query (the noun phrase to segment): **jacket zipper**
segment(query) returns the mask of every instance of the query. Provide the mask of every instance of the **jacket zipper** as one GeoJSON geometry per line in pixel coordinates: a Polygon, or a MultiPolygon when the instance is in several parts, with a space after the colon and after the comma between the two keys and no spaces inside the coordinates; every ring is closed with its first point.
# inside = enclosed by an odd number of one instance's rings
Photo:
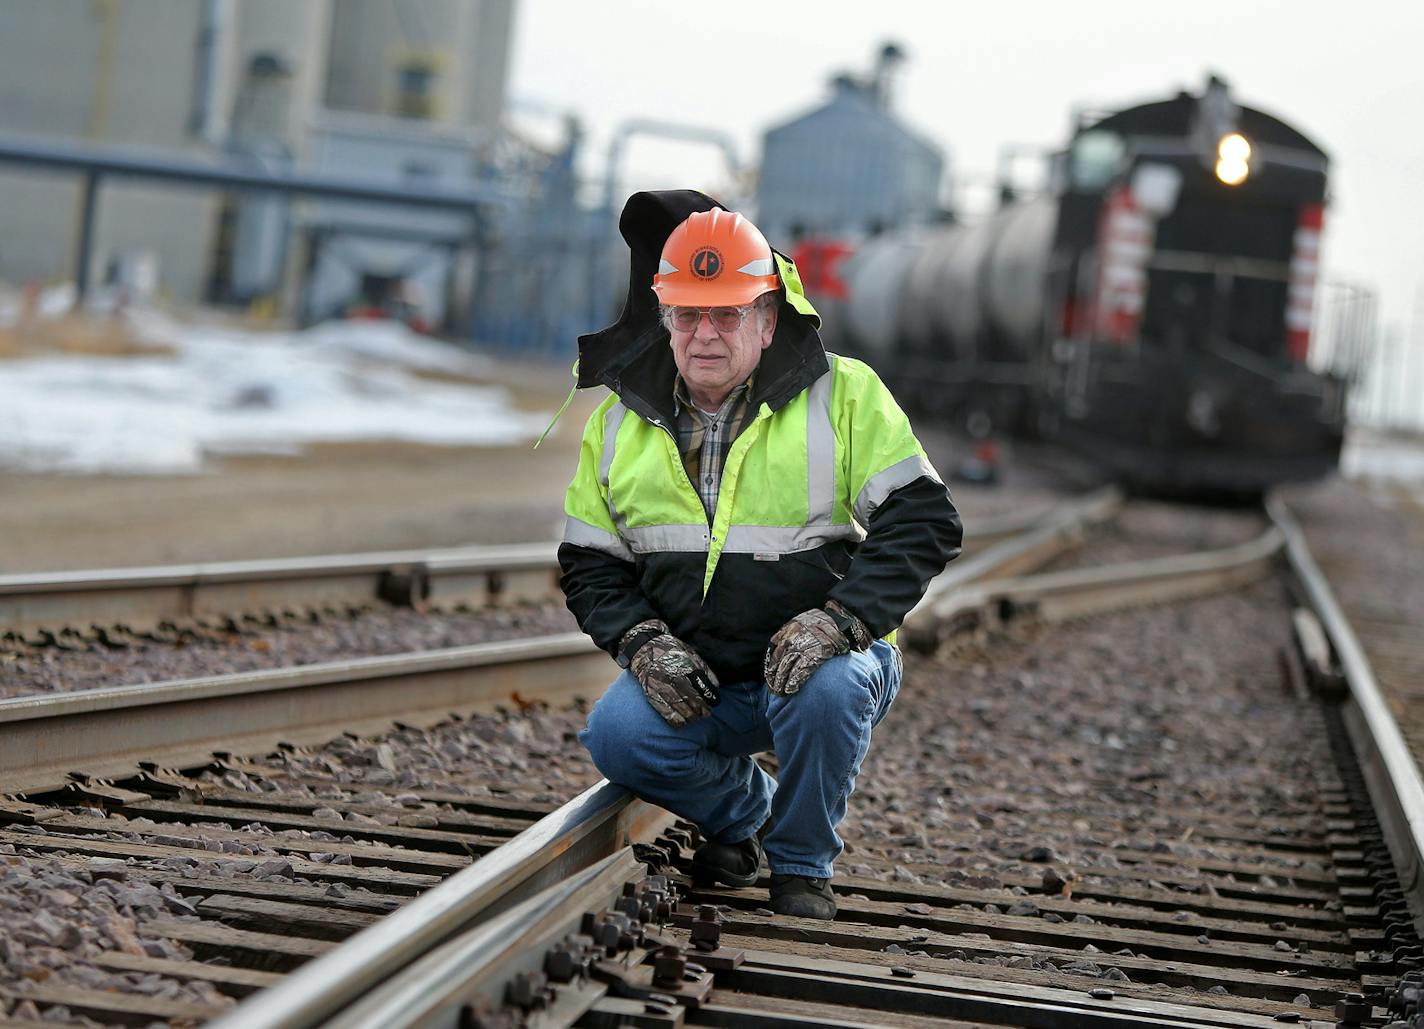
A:
{"type": "Polygon", "coordinates": [[[682,471],[684,482],[692,493],[700,509],[703,509],[708,531],[706,541],[710,551],[710,537],[712,525],[712,516],[706,512],[701,499],[701,495],[688,474],[680,452],[677,436],[662,420],[654,418],[651,423],[664,431],[672,442],[674,455],[678,468],[682,471]]]}

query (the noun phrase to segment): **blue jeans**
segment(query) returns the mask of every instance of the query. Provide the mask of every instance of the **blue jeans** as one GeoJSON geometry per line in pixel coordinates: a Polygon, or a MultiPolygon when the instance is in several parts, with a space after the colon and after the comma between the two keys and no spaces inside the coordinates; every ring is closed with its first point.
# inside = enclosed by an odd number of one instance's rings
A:
{"type": "Polygon", "coordinates": [[[600,771],[611,781],[697,825],[706,838],[729,843],[747,839],[771,816],[772,826],[763,843],[772,872],[828,879],[843,843],[835,831],[844,814],[875,725],[884,717],[899,689],[902,665],[897,650],[881,640],[866,651],[833,657],[820,666],[797,694],[786,697],[771,694],[760,681],[721,685],[721,702],[710,715],[678,729],[668,724],[649,705],[636,678],[626,671],[615,680],[593,709],[580,738],[600,771]],[[763,772],[750,755],[767,750],[775,751],[780,766],[778,780],[763,772]]]}

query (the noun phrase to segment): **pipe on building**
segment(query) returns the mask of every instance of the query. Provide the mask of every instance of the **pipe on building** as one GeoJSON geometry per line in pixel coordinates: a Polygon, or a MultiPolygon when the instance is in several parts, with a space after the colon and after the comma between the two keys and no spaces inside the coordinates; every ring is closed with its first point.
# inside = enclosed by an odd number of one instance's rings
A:
{"type": "Polygon", "coordinates": [[[230,30],[232,9],[231,0],[203,0],[197,36],[195,42],[195,61],[192,103],[189,119],[189,133],[210,143],[218,143],[218,91],[219,85],[218,70],[224,38],[230,30]]]}

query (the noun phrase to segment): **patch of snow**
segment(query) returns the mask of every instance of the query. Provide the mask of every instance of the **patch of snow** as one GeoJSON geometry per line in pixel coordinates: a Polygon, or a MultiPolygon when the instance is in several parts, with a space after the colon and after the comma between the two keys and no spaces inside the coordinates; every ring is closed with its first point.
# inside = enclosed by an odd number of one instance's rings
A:
{"type": "Polygon", "coordinates": [[[1342,471],[1348,477],[1424,482],[1424,439],[1388,438],[1375,438],[1352,434],[1348,439],[1341,458],[1342,471]]]}
{"type": "Polygon", "coordinates": [[[72,282],[64,282],[40,289],[35,311],[39,316],[47,318],[57,318],[72,312],[77,295],[77,286],[72,282]]]}
{"type": "Polygon", "coordinates": [[[300,333],[262,333],[207,326],[185,326],[135,314],[139,334],[173,346],[175,355],[112,357],[67,355],[0,362],[0,464],[29,470],[86,473],[180,474],[201,472],[209,454],[295,454],[312,443],[381,440],[455,446],[499,446],[535,439],[550,415],[518,412],[502,388],[427,381],[412,372],[431,371],[472,376],[488,370],[485,360],[387,322],[331,323],[300,333]]]}
{"type": "MultiPolygon", "coordinates": [[[[36,288],[31,297],[31,311],[34,316],[47,319],[58,318],[71,312],[76,294],[73,282],[63,282],[48,287],[36,288]]],[[[16,289],[9,286],[0,286],[0,327],[8,327],[18,322],[26,304],[26,299],[29,289],[16,289]]]]}

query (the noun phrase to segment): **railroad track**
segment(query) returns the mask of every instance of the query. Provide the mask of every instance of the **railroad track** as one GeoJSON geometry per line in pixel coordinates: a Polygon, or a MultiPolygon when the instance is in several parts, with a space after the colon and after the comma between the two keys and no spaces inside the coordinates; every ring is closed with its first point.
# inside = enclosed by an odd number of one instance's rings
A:
{"type": "Polygon", "coordinates": [[[522,544],[168,566],[0,575],[0,642],[16,646],[59,646],[97,641],[120,644],[135,636],[172,637],[184,631],[218,628],[237,630],[278,618],[313,613],[338,613],[377,604],[411,606],[415,604],[487,606],[546,599],[558,590],[555,544],[522,544]]]}
{"type": "MultiPolygon", "coordinates": [[[[980,583],[936,592],[917,613],[922,641],[957,629],[971,635],[1031,618],[1055,620],[1199,595],[1266,574],[1283,551],[1325,628],[1351,692],[1343,705],[1310,698],[1298,663],[1284,659],[1285,703],[1297,708],[1302,746],[1332,752],[1340,769],[1313,761],[1299,790],[1229,797],[1214,805],[1124,801],[1145,788],[1107,782],[1092,825],[1130,833],[1135,820],[1187,826],[1182,848],[1144,848],[1095,865],[1092,844],[1078,849],[1078,868],[1034,865],[1044,856],[1024,853],[1033,874],[1003,877],[1004,890],[918,881],[928,868],[871,858],[885,875],[850,874],[837,879],[842,911],[834,923],[771,917],[753,893],[693,888],[687,875],[695,834],[605,783],[593,788],[525,836],[525,850],[497,851],[219,1020],[217,1026],[380,1025],[932,1025],[1261,1027],[1281,1024],[1382,1025],[1384,1001],[1405,1002],[1398,977],[1424,960],[1415,931],[1417,876],[1398,880],[1392,869],[1418,866],[1410,845],[1419,773],[1374,720],[1379,713],[1343,622],[1292,525],[1278,510],[1276,528],[1233,552],[1141,563],[1134,567],[980,583]],[[545,854],[568,853],[571,838],[606,840],[607,850],[539,893],[553,866],[528,854],[541,837],[545,854]],[[1364,731],[1377,749],[1360,772],[1350,755],[1364,731]],[[494,893],[516,906],[500,911],[477,899],[494,893]],[[1205,847],[1199,852],[1184,845],[1193,832],[1205,847]],[[541,869],[526,887],[519,869],[541,869]]],[[[1076,825],[1085,813],[1043,810],[1044,825],[1076,825]]]]}
{"type": "MultiPolygon", "coordinates": [[[[531,859],[519,859],[502,880],[453,910],[464,922],[585,865],[617,840],[647,836],[667,818],[596,790],[586,802],[613,813],[578,846],[537,819],[568,820],[545,793],[509,780],[508,769],[484,769],[449,788],[430,787],[398,765],[376,740],[391,728],[417,742],[435,725],[472,753],[481,740],[461,736],[463,715],[595,694],[609,678],[608,659],[578,634],[421,653],[0,701],[0,853],[39,855],[45,866],[99,883],[115,883],[160,909],[144,925],[198,959],[155,956],[121,937],[102,957],[103,969],[197,981],[230,998],[246,996],[410,903],[413,898],[487,855],[528,852],[501,846],[526,829],[554,838],[565,863],[531,879],[531,859]],[[345,784],[303,762],[335,737],[340,758],[355,752],[375,773],[345,784]],[[275,748],[273,760],[244,759],[275,748]],[[378,803],[371,787],[386,787],[378,803]]],[[[1119,500],[1102,494],[1035,520],[1028,532],[989,546],[954,569],[957,583],[1023,570],[1082,540],[1085,523],[1111,516],[1119,500]]],[[[46,1004],[112,1022],[196,1021],[216,1013],[213,1005],[42,984],[17,992],[0,984],[0,1002],[46,1004]]]]}
{"type": "MultiPolygon", "coordinates": [[[[239,631],[308,617],[338,615],[375,606],[495,607],[558,597],[556,543],[538,543],[165,566],[0,575],[0,647],[82,646],[92,642],[121,646],[136,638],[167,640],[208,631],[239,631]]],[[[996,519],[991,527],[969,534],[970,550],[986,549],[1035,529],[1054,516],[1050,509],[1035,509],[996,519]]]]}
{"type": "MultiPolygon", "coordinates": [[[[166,765],[203,764],[215,750],[249,754],[270,746],[318,743],[344,732],[378,731],[395,721],[428,726],[453,710],[488,710],[515,697],[557,702],[600,691],[608,678],[607,658],[580,633],[567,634],[156,683],[0,700],[0,729],[7,745],[0,749],[0,794],[58,787],[74,774],[103,777],[123,774],[142,763],[166,765]]],[[[953,565],[933,586],[925,602],[979,579],[1008,575],[1044,561],[1081,541],[1087,525],[1112,517],[1122,498],[1107,490],[1039,516],[1028,528],[953,565]]],[[[555,581],[546,567],[546,589],[555,581]]]]}
{"type": "MultiPolygon", "coordinates": [[[[1409,834],[1409,792],[1395,797],[1400,817],[1375,825],[1367,790],[1393,781],[1390,775],[1321,775],[1312,802],[1270,811],[1272,831],[1262,832],[1260,808],[1175,813],[1214,853],[1188,862],[1148,852],[1110,866],[1081,865],[1058,889],[1046,873],[1000,877],[1007,888],[894,882],[893,871],[928,872],[905,861],[838,879],[843,914],[834,925],[771,919],[750,895],[688,889],[685,872],[695,840],[689,828],[603,784],[563,808],[510,782],[481,783],[475,791],[406,788],[397,802],[253,792],[262,780],[319,788],[332,780],[303,773],[304,748],[348,727],[350,747],[371,746],[350,725],[377,731],[416,706],[429,715],[540,694],[511,653],[507,680],[475,703],[468,690],[391,713],[327,704],[327,719],[173,743],[188,728],[240,710],[239,701],[154,729],[150,741],[116,747],[99,711],[120,712],[116,725],[166,705],[91,693],[90,742],[45,765],[44,746],[0,773],[0,842],[101,880],[160,890],[175,917],[156,922],[199,961],[111,951],[104,967],[201,981],[228,997],[249,997],[225,1025],[420,1025],[455,1017],[493,1026],[501,1017],[573,1025],[575,1007],[587,1024],[764,1024],[1267,1025],[1290,1017],[1325,1024],[1370,1010],[1350,994],[1385,991],[1419,955],[1407,912],[1414,878],[1391,884],[1383,840],[1409,834]],[[229,860],[266,868],[265,878],[240,880],[209,872],[229,860]],[[629,908],[655,922],[663,905],[666,922],[636,928],[604,913],[629,908]],[[277,759],[257,762],[239,757],[280,741],[277,759]],[[1229,991],[1163,999],[1164,988],[1229,991]],[[214,744],[236,735],[249,745],[211,754],[214,744]],[[169,761],[138,760],[168,748],[169,761]]],[[[1078,532],[1062,519],[999,551],[955,565],[959,579],[935,587],[912,621],[922,644],[973,638],[1033,619],[1055,620],[1222,589],[1267,572],[1285,529],[1224,553],[1140,564],[1136,568],[1006,577],[1078,532]]],[[[216,1014],[216,1006],[40,985],[18,992],[0,988],[0,1001],[49,1004],[114,1022],[198,1021],[216,1014]]],[[[1320,715],[1320,731],[1342,754],[1369,716],[1320,715]]],[[[569,658],[590,659],[590,684],[607,678],[603,657],[569,639],[569,658]]],[[[1095,814],[1093,822],[1129,831],[1127,808],[1095,814]]],[[[295,694],[346,673],[307,669],[295,694]]],[[[1317,600],[1342,659],[1350,652],[1341,629],[1317,600]]],[[[229,697],[281,694],[250,681],[229,697]]],[[[394,680],[371,694],[410,698],[394,680]]],[[[71,737],[51,724],[35,740],[71,737]]],[[[477,677],[466,668],[452,673],[467,686],[477,677]]],[[[568,686],[566,669],[543,677],[568,686]]]]}

